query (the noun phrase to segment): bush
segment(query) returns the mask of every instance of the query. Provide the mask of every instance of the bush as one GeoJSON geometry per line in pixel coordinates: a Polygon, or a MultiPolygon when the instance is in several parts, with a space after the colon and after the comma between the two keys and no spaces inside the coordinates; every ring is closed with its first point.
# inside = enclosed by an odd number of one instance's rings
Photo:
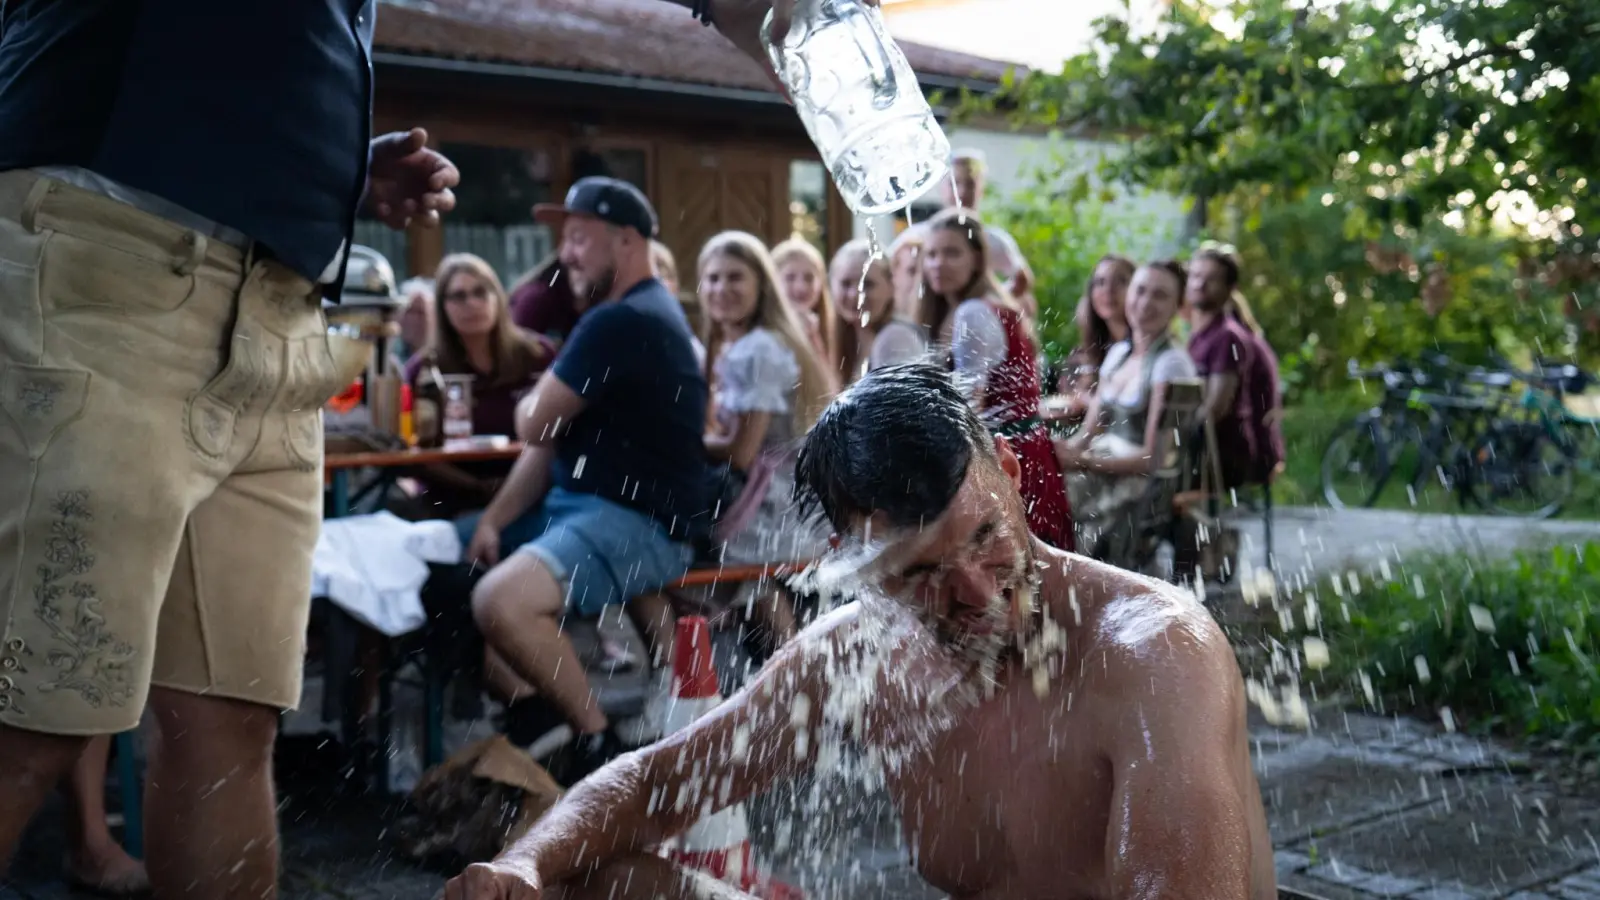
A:
{"type": "Polygon", "coordinates": [[[1129,198],[1119,199],[1108,193],[1089,193],[1081,183],[1062,174],[1084,168],[1083,148],[1053,139],[1035,150],[1036,156],[1022,174],[1022,185],[997,202],[986,205],[986,216],[1013,236],[1034,273],[1039,310],[1038,326],[1042,352],[1053,362],[1059,362],[1078,345],[1078,337],[1074,314],[1097,261],[1105,254],[1118,253],[1140,261],[1171,243],[1179,222],[1161,220],[1129,198]]]}
{"type": "Polygon", "coordinates": [[[1357,595],[1346,586],[1340,599],[1322,604],[1322,626],[1332,659],[1328,673],[1384,712],[1413,712],[1477,731],[1514,735],[1585,756],[1600,754],[1600,618],[1600,541],[1582,545],[1523,552],[1508,560],[1474,560],[1458,554],[1426,556],[1404,563],[1384,584],[1368,585],[1357,595]]]}

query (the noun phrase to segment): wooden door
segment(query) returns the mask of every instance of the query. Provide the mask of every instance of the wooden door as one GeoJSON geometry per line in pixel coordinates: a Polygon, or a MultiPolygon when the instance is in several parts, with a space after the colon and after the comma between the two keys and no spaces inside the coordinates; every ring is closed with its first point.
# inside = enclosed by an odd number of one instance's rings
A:
{"type": "Polygon", "coordinates": [[[783,240],[792,229],[788,209],[788,157],[751,151],[677,145],[662,146],[658,159],[658,211],[661,221],[661,239],[676,255],[685,289],[692,289],[699,252],[710,238],[724,230],[748,231],[770,244],[783,240]]]}

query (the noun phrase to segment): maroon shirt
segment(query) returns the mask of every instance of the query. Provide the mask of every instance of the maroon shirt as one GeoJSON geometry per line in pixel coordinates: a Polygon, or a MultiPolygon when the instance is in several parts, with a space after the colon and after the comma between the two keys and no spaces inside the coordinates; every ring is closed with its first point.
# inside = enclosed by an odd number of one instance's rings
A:
{"type": "Polygon", "coordinates": [[[564,267],[557,261],[553,261],[530,278],[513,292],[509,298],[512,320],[518,327],[548,339],[557,345],[562,344],[575,326],[581,314],[576,308],[576,300],[564,267]]]}
{"type": "Polygon", "coordinates": [[[1229,316],[1219,315],[1209,326],[1190,335],[1188,349],[1202,379],[1217,375],[1236,375],[1239,381],[1232,409],[1220,415],[1215,424],[1223,479],[1226,487],[1233,488],[1258,479],[1260,464],[1257,448],[1257,418],[1254,411],[1256,356],[1254,335],[1229,316]]]}
{"type": "Polygon", "coordinates": [[[1252,410],[1254,417],[1258,463],[1257,481],[1265,482],[1275,466],[1286,459],[1281,423],[1276,416],[1268,421],[1268,414],[1282,409],[1282,400],[1279,381],[1279,365],[1274,351],[1265,339],[1246,329],[1252,343],[1253,361],[1249,374],[1252,391],[1252,410]]]}
{"type": "MultiPolygon", "coordinates": [[[[515,439],[515,412],[518,401],[534,386],[539,373],[535,372],[526,380],[516,380],[488,375],[474,371],[462,372],[441,369],[441,375],[473,374],[472,397],[473,435],[503,435],[515,439]]],[[[431,503],[434,516],[445,518],[482,508],[491,498],[428,479],[425,470],[416,476],[423,488],[425,502],[431,503]]],[[[430,376],[427,356],[426,352],[418,354],[406,363],[404,371],[405,382],[412,386],[414,398],[430,400],[437,404],[442,416],[442,396],[430,376]]],[[[494,481],[504,478],[513,464],[508,461],[481,461],[455,464],[458,468],[477,478],[494,481]]],[[[545,359],[553,358],[553,352],[548,352],[545,359]]]]}

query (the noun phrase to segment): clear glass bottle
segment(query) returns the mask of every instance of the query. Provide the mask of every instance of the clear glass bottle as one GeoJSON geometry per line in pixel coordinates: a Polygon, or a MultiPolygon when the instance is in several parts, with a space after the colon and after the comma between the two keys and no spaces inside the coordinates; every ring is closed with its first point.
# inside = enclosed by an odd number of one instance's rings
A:
{"type": "Polygon", "coordinates": [[[885,28],[881,12],[856,0],[798,0],[791,29],[780,45],[770,41],[770,13],[762,33],[775,69],[790,94],[799,115],[847,204],[859,216],[883,215],[900,210],[930,190],[937,181],[948,176],[950,145],[922,92],[914,71],[885,28]]]}

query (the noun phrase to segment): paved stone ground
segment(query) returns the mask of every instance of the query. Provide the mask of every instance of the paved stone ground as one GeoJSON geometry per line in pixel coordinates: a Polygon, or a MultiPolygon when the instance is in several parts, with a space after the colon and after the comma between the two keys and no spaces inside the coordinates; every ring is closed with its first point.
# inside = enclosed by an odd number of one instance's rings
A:
{"type": "MultiPolygon", "coordinates": [[[[1515,898],[1519,900],[1600,900],[1600,799],[1563,795],[1531,776],[1529,760],[1502,748],[1413,722],[1334,712],[1318,712],[1310,732],[1289,732],[1256,725],[1254,755],[1273,835],[1281,885],[1329,900],[1515,898]]],[[[340,786],[331,749],[303,736],[280,748],[285,900],[434,900],[444,877],[396,858],[384,830],[394,811],[393,803],[352,797],[340,786]]],[[[821,808],[794,800],[795,792],[812,794],[809,785],[796,785],[750,806],[752,830],[762,857],[780,878],[804,888],[810,898],[937,898],[912,872],[885,798],[861,796],[843,786],[824,784],[813,794],[827,799],[821,808]]],[[[1498,518],[1420,516],[1404,513],[1286,509],[1277,511],[1276,568],[1283,579],[1364,564],[1418,549],[1468,548],[1497,554],[1525,544],[1596,536],[1595,523],[1534,523],[1498,518]]],[[[40,817],[19,854],[8,884],[0,884],[0,900],[50,900],[75,896],[59,882],[60,810],[53,807],[40,817]]],[[[1265,564],[1258,526],[1240,514],[1253,566],[1265,564]]],[[[314,731],[316,716],[311,708],[290,732],[314,731]]]]}
{"type": "MultiPolygon", "coordinates": [[[[1366,562],[1414,552],[1457,550],[1472,553],[1500,554],[1543,543],[1600,539],[1600,523],[1581,521],[1532,521],[1506,517],[1429,515],[1387,510],[1334,510],[1323,508],[1291,507],[1273,511],[1275,570],[1286,577],[1326,571],[1351,563],[1366,562]]],[[[1245,560],[1258,569],[1267,562],[1261,514],[1240,509],[1228,516],[1241,530],[1245,560]]]]}

